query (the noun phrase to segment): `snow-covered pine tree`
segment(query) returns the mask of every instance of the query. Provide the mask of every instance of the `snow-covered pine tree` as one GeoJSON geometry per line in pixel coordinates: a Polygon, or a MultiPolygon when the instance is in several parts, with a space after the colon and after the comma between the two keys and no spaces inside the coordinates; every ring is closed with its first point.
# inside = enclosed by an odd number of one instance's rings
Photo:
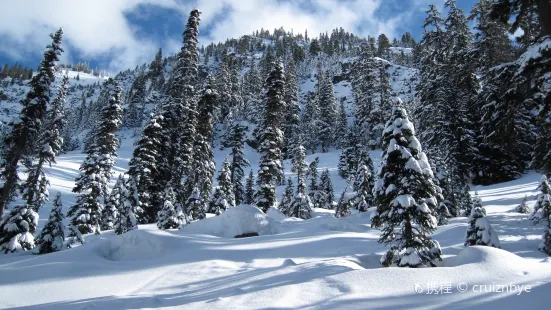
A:
{"type": "Polygon", "coordinates": [[[258,149],[260,156],[258,179],[258,189],[255,196],[255,200],[258,207],[265,212],[271,207],[276,205],[276,200],[275,187],[282,182],[282,160],[281,147],[283,140],[283,134],[280,128],[281,120],[281,110],[286,104],[283,102],[285,82],[283,69],[281,63],[275,63],[266,81],[265,86],[266,91],[264,100],[265,114],[260,135],[260,145],[258,149]]]}
{"type": "MultiPolygon", "coordinates": [[[[209,75],[205,85],[200,99],[198,105],[198,110],[196,136],[194,141],[193,164],[193,177],[189,179],[185,187],[187,187],[186,191],[192,193],[194,187],[199,191],[203,206],[211,198],[212,186],[212,180],[215,170],[215,165],[214,156],[212,148],[214,115],[216,107],[215,106],[218,94],[215,89],[215,81],[213,77],[209,75]]],[[[205,212],[198,212],[194,211],[192,214],[201,215],[205,212]]],[[[186,212],[191,209],[187,204],[185,206],[186,212]]],[[[192,199],[195,205],[199,203],[192,199]]],[[[202,218],[193,218],[197,220],[202,218]]]]}
{"type": "Polygon", "coordinates": [[[146,99],[146,76],[143,74],[136,78],[132,86],[132,93],[129,100],[128,105],[124,114],[123,123],[123,127],[130,128],[136,128],[141,127],[142,123],[142,112],[146,99]]]}
{"type": "Polygon", "coordinates": [[[379,123],[380,119],[373,119],[373,115],[375,100],[375,96],[377,85],[377,79],[378,71],[376,62],[373,57],[372,51],[368,46],[364,44],[361,49],[360,55],[357,61],[353,64],[352,87],[356,104],[356,118],[359,141],[364,145],[370,145],[380,138],[372,129],[375,125],[379,123]]]}
{"type": "Polygon", "coordinates": [[[351,202],[353,198],[353,192],[351,192],[351,180],[348,180],[345,188],[341,195],[341,196],[337,204],[335,212],[335,217],[338,218],[349,216],[351,213],[352,204],[351,202]]]}
{"type": "Polygon", "coordinates": [[[260,120],[263,116],[263,108],[261,103],[262,85],[262,79],[260,78],[260,74],[255,63],[255,58],[251,56],[251,61],[249,65],[249,70],[245,73],[244,77],[243,90],[243,97],[245,108],[244,114],[246,120],[253,124],[260,125],[260,120]]]}
{"type": "Polygon", "coordinates": [[[447,0],[445,6],[448,10],[448,15],[445,21],[446,29],[446,39],[444,47],[445,59],[441,66],[440,79],[436,86],[436,92],[438,103],[432,113],[436,114],[436,123],[432,123],[434,136],[426,140],[429,149],[439,149],[448,164],[454,173],[451,178],[451,182],[455,182],[454,187],[461,187],[466,185],[471,174],[475,173],[477,163],[480,158],[476,137],[478,128],[477,123],[477,117],[480,109],[477,103],[477,98],[480,86],[473,67],[469,65],[470,59],[470,44],[472,40],[472,34],[463,11],[455,5],[455,0],[447,0]]]}
{"type": "Polygon", "coordinates": [[[252,169],[251,169],[248,177],[246,180],[245,192],[243,202],[245,204],[254,204],[254,198],[255,194],[254,183],[255,183],[252,169]]]}
{"type": "Polygon", "coordinates": [[[210,202],[209,207],[209,213],[220,214],[229,208],[236,206],[233,184],[231,178],[231,167],[227,157],[226,157],[224,161],[223,166],[220,171],[217,179],[218,185],[215,189],[214,194],[210,202]]]}
{"type": "Polygon", "coordinates": [[[162,49],[160,47],[153,61],[151,62],[147,76],[151,79],[151,90],[160,90],[164,84],[163,63],[162,49]]]}
{"type": "MultiPolygon", "coordinates": [[[[207,207],[207,202],[204,200],[198,187],[193,187],[191,194],[185,202],[183,210],[184,212],[184,219],[186,224],[189,221],[204,219],[206,217],[207,207]]],[[[177,203],[174,205],[177,207],[181,204],[177,203]]],[[[215,198],[212,195],[211,200],[215,198]]],[[[173,200],[169,200],[172,202],[173,200]]]]}
{"type": "Polygon", "coordinates": [[[291,178],[288,178],[287,185],[285,188],[282,199],[280,203],[278,208],[283,214],[288,215],[290,214],[290,210],[294,197],[294,188],[293,183],[291,178]]]}
{"type": "Polygon", "coordinates": [[[452,216],[451,215],[449,211],[449,204],[446,202],[450,202],[446,200],[439,203],[437,210],[436,208],[436,216],[438,221],[438,225],[445,225],[448,223],[448,219],[452,216]]]}
{"type": "MultiPolygon", "coordinates": [[[[122,89],[113,79],[109,79],[103,86],[109,91],[108,101],[102,111],[103,118],[97,130],[93,145],[86,152],[86,158],[79,169],[81,173],[76,179],[73,191],[78,194],[76,202],[70,209],[67,216],[72,217],[71,221],[71,225],[78,229],[81,234],[93,233],[100,234],[101,218],[103,207],[100,199],[107,197],[108,189],[108,183],[112,174],[111,170],[117,155],[116,151],[120,144],[115,134],[121,125],[122,106],[121,108],[122,89]]],[[[73,230],[70,235],[73,236],[74,232],[73,230]]]]}
{"type": "MultiPolygon", "coordinates": [[[[380,97],[379,106],[381,116],[379,129],[378,133],[382,134],[383,129],[384,131],[385,123],[391,116],[393,102],[392,99],[392,88],[390,84],[389,78],[389,74],[386,69],[387,66],[384,62],[379,65],[379,93],[380,97]]],[[[377,146],[381,145],[379,143],[377,146]]]]}
{"type": "Polygon", "coordinates": [[[319,207],[327,209],[334,209],[334,200],[335,200],[332,182],[329,174],[329,170],[326,169],[321,173],[320,178],[319,190],[320,192],[320,198],[319,207]]]}
{"type": "Polygon", "coordinates": [[[37,212],[48,199],[48,190],[49,182],[46,177],[43,165],[55,163],[55,156],[61,151],[63,144],[63,139],[60,132],[65,124],[65,103],[69,80],[66,75],[63,79],[58,91],[57,97],[52,101],[51,106],[46,113],[46,121],[37,140],[37,144],[39,148],[36,162],[30,167],[27,179],[21,187],[24,201],[37,212]]]}
{"type": "Polygon", "coordinates": [[[332,146],[334,141],[334,136],[333,134],[336,123],[337,114],[333,86],[329,72],[325,72],[321,77],[320,83],[319,100],[320,114],[318,135],[321,145],[322,152],[328,152],[330,146],[332,146]]]}
{"type": "Polygon", "coordinates": [[[53,202],[49,218],[36,241],[35,253],[39,254],[43,254],[60,251],[64,248],[65,236],[65,227],[63,223],[64,215],[62,211],[61,192],[57,192],[53,202]]]}
{"type": "Polygon", "coordinates": [[[531,212],[531,208],[528,206],[527,201],[528,199],[526,195],[525,195],[522,200],[520,204],[515,208],[515,211],[522,214],[530,214],[531,212]]]}
{"type": "Polygon", "coordinates": [[[357,170],[357,146],[358,142],[357,137],[353,129],[349,129],[347,136],[347,146],[342,150],[340,155],[339,160],[338,168],[339,174],[343,179],[347,179],[355,174],[357,170]]]}
{"type": "Polygon", "coordinates": [[[157,220],[157,227],[160,229],[174,229],[179,227],[186,222],[186,218],[181,208],[176,202],[175,206],[176,197],[172,188],[168,188],[165,192],[163,199],[163,204],[162,209],[158,211],[157,220]]]}
{"type": "Polygon", "coordinates": [[[361,150],[359,156],[357,164],[358,165],[358,169],[354,177],[354,182],[353,186],[355,195],[352,201],[353,207],[361,212],[365,212],[369,207],[373,206],[374,198],[372,193],[375,182],[374,176],[375,172],[374,169],[373,162],[369,154],[366,150],[361,150]]]}
{"type": "Polygon", "coordinates": [[[346,109],[344,105],[344,101],[341,97],[336,123],[336,126],[334,132],[334,136],[335,146],[340,149],[344,150],[348,145],[348,119],[346,109]]]}
{"type": "MultiPolygon", "coordinates": [[[[427,16],[423,24],[424,31],[422,39],[419,44],[420,56],[420,80],[416,90],[419,104],[416,108],[415,115],[415,119],[419,120],[419,126],[418,130],[421,138],[425,138],[424,141],[428,141],[434,134],[436,124],[440,115],[435,113],[441,104],[441,99],[438,93],[439,89],[438,81],[441,79],[442,69],[441,64],[445,62],[445,56],[444,52],[446,43],[446,35],[444,21],[435,5],[429,5],[429,9],[426,12],[427,16]]],[[[435,156],[430,154],[432,159],[435,156]]]]}
{"type": "Polygon", "coordinates": [[[138,228],[136,216],[132,206],[138,205],[132,202],[136,197],[133,196],[137,195],[135,191],[129,190],[128,185],[134,186],[133,181],[130,180],[128,183],[124,181],[124,178],[121,174],[118,179],[122,181],[120,182],[119,203],[119,207],[116,220],[114,227],[116,234],[122,234],[127,232],[138,228]]]}
{"type": "Polygon", "coordinates": [[[535,205],[534,203],[532,214],[530,218],[534,224],[538,224],[542,221],[549,221],[551,214],[551,188],[547,179],[545,175],[541,177],[540,182],[537,188],[540,192],[537,196],[535,205]]]}
{"type": "Polygon", "coordinates": [[[409,120],[406,112],[398,97],[391,117],[383,133],[383,152],[374,191],[377,212],[372,221],[373,227],[382,229],[382,234],[378,242],[391,245],[390,249],[381,259],[381,263],[387,267],[395,264],[400,267],[411,267],[434,266],[433,260],[440,259],[441,252],[439,244],[428,236],[437,227],[437,221],[433,214],[436,207],[436,187],[433,182],[433,174],[425,153],[422,151],[420,142],[416,139],[413,125],[409,120]]]}
{"type": "Polygon", "coordinates": [[[319,192],[318,175],[319,157],[316,157],[309,165],[305,177],[309,181],[308,188],[308,194],[314,206],[314,207],[318,207],[319,198],[320,198],[319,192]]]}
{"type": "Polygon", "coordinates": [[[224,49],[223,52],[222,61],[221,61],[216,74],[216,91],[218,95],[216,104],[217,108],[216,118],[217,122],[224,123],[228,120],[228,117],[231,112],[231,103],[232,101],[230,68],[230,58],[227,53],[227,49],[224,49]]]}
{"type": "Polygon", "coordinates": [[[102,211],[101,218],[101,229],[102,231],[114,229],[118,218],[119,218],[119,211],[122,207],[122,199],[121,195],[124,184],[124,179],[122,174],[120,173],[114,186],[111,190],[107,199],[105,199],[105,205],[102,211]]]}
{"type": "Polygon", "coordinates": [[[472,47],[472,60],[476,61],[476,67],[485,74],[489,69],[498,65],[512,61],[514,58],[514,53],[512,43],[508,36],[507,29],[507,24],[498,20],[492,19],[490,15],[492,10],[493,0],[480,0],[474,5],[469,18],[470,21],[476,20],[474,40],[472,47]]]}
{"type": "Polygon", "coordinates": [[[286,215],[303,219],[309,219],[313,215],[311,215],[313,206],[309,197],[306,192],[306,187],[304,178],[306,171],[306,164],[305,162],[306,156],[304,147],[300,143],[297,147],[297,151],[294,152],[297,162],[302,163],[297,165],[297,188],[295,196],[293,198],[286,215]]]}
{"type": "Polygon", "coordinates": [[[295,62],[292,57],[288,57],[285,66],[285,99],[286,107],[284,112],[285,116],[283,120],[284,146],[282,151],[284,155],[283,158],[288,159],[293,157],[293,150],[295,150],[298,142],[298,137],[300,132],[299,123],[300,109],[298,95],[299,97],[299,90],[297,82],[295,62]]]}
{"type": "Polygon", "coordinates": [[[305,103],[301,121],[300,131],[302,135],[304,146],[306,149],[312,153],[316,152],[319,142],[319,125],[320,109],[318,99],[313,92],[308,92],[305,96],[306,103],[305,103]]]}
{"type": "Polygon", "coordinates": [[[38,214],[30,207],[26,205],[17,205],[5,216],[4,216],[0,222],[0,251],[6,254],[9,253],[24,251],[33,249],[35,245],[34,235],[38,222],[38,214]]]}
{"type": "Polygon", "coordinates": [[[484,214],[485,216],[486,214],[486,209],[483,207],[481,198],[478,196],[478,192],[475,191],[475,195],[476,196],[472,197],[472,204],[473,208],[480,208],[484,214]]]}
{"type": "Polygon", "coordinates": [[[229,144],[232,148],[230,155],[232,159],[230,167],[231,179],[233,186],[233,191],[235,198],[235,204],[238,205],[243,202],[245,194],[245,189],[243,184],[244,174],[244,167],[250,167],[249,161],[245,158],[244,151],[244,143],[246,127],[236,123],[230,129],[229,144]]]}
{"type": "Polygon", "coordinates": [[[495,247],[500,249],[500,243],[498,237],[487,218],[485,218],[485,212],[480,208],[474,208],[469,218],[469,225],[466,234],[466,238],[464,243],[464,247],[478,245],[495,247]]]}
{"type": "MultiPolygon", "coordinates": [[[[196,124],[196,90],[199,59],[197,48],[199,34],[200,10],[194,9],[190,13],[183,36],[183,42],[181,50],[176,56],[176,64],[166,92],[167,98],[162,107],[163,123],[161,124],[163,131],[163,147],[160,151],[165,158],[158,167],[159,171],[158,179],[154,180],[164,188],[171,186],[182,191],[186,191],[190,188],[181,186],[189,176],[192,170],[192,156],[194,140],[196,136],[195,128],[196,124]]],[[[179,193],[179,197],[187,197],[191,193],[179,193]]]]}
{"type": "Polygon", "coordinates": [[[138,207],[143,210],[143,215],[138,218],[139,224],[154,223],[156,220],[157,213],[162,205],[163,189],[159,183],[154,181],[159,177],[159,164],[163,159],[161,142],[162,136],[162,116],[158,115],[152,114],[150,119],[143,132],[141,137],[136,143],[136,147],[133,152],[132,158],[129,162],[129,168],[128,173],[129,177],[138,180],[137,187],[139,198],[139,206],[133,206],[135,210],[138,207]]]}
{"type": "Polygon", "coordinates": [[[291,161],[291,171],[296,172],[299,170],[304,170],[307,168],[306,164],[303,159],[304,156],[305,158],[305,153],[306,151],[303,145],[303,141],[302,136],[300,133],[297,139],[297,142],[294,147],[294,150],[292,150],[293,155],[291,161]]]}
{"type": "MultiPolygon", "coordinates": [[[[139,221],[139,219],[145,217],[144,214],[145,213],[141,206],[141,203],[139,202],[138,181],[134,177],[128,176],[127,180],[125,184],[127,194],[124,198],[126,203],[130,206],[132,214],[135,220],[135,224],[133,224],[136,228],[139,221]]],[[[142,222],[146,222],[143,219],[142,222]]]]}
{"type": "Polygon", "coordinates": [[[544,232],[542,236],[542,241],[538,247],[539,250],[551,256],[551,227],[548,226],[544,231],[544,232]]]}
{"type": "Polygon", "coordinates": [[[55,67],[60,55],[63,51],[61,45],[63,30],[59,29],[55,34],[51,34],[52,43],[46,47],[44,54],[44,58],[41,62],[37,74],[33,76],[29,84],[30,90],[25,98],[20,102],[22,106],[18,121],[10,123],[11,132],[4,137],[4,144],[2,156],[3,161],[1,165],[3,185],[0,195],[0,217],[2,216],[7,205],[12,199],[16,192],[19,180],[17,171],[18,169],[18,163],[24,153],[29,147],[29,143],[40,134],[41,126],[51,95],[51,85],[55,78],[54,73],[55,67]]]}

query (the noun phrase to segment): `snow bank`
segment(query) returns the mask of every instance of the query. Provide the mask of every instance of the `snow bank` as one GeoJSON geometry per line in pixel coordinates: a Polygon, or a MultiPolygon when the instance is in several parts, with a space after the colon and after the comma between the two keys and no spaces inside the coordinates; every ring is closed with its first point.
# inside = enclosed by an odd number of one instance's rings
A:
{"type": "Polygon", "coordinates": [[[446,258],[444,261],[444,266],[449,267],[454,267],[471,264],[477,264],[479,268],[483,268],[498,269],[506,271],[517,271],[524,270],[532,267],[531,262],[505,250],[487,246],[471,246],[462,250],[457,256],[446,258]]]}
{"type": "Polygon", "coordinates": [[[154,259],[164,255],[164,249],[163,244],[158,236],[157,236],[150,231],[137,229],[121,235],[115,236],[105,240],[98,245],[99,254],[109,260],[118,261],[129,261],[154,259]]]}
{"type": "Polygon", "coordinates": [[[278,233],[278,222],[268,216],[255,206],[247,205],[241,205],[234,208],[230,208],[218,216],[191,223],[183,228],[181,232],[193,234],[203,234],[216,236],[226,238],[233,238],[238,235],[255,232],[261,235],[269,235],[278,233]]]}

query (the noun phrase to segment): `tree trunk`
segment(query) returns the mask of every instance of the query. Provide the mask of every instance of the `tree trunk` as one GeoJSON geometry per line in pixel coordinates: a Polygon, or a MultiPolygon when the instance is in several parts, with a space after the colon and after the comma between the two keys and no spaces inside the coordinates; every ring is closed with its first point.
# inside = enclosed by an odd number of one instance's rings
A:
{"type": "Polygon", "coordinates": [[[536,0],[537,9],[538,9],[539,20],[541,27],[541,31],[543,36],[551,36],[551,0],[536,0]]]}

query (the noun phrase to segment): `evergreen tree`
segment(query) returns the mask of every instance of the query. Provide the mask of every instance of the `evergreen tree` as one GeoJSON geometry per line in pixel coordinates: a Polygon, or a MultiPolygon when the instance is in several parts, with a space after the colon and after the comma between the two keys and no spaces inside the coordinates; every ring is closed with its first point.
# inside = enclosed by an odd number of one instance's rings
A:
{"type": "Polygon", "coordinates": [[[150,65],[148,74],[150,79],[151,79],[151,88],[155,90],[160,90],[164,83],[163,65],[163,61],[162,50],[160,47],[154,59],[150,65]]]}
{"type": "Polygon", "coordinates": [[[369,207],[373,206],[373,195],[372,193],[375,182],[374,177],[374,168],[372,160],[367,151],[363,150],[360,153],[357,165],[358,165],[358,169],[355,175],[354,180],[354,186],[355,196],[353,200],[353,207],[361,212],[365,212],[369,207]]]}
{"type": "Polygon", "coordinates": [[[341,100],[340,105],[339,111],[336,122],[336,126],[334,132],[334,136],[335,146],[340,149],[345,149],[348,144],[347,138],[348,140],[348,119],[345,108],[344,104],[344,100],[341,100]]]}
{"type": "Polygon", "coordinates": [[[108,197],[105,202],[105,205],[102,211],[101,218],[101,229],[102,231],[114,229],[116,223],[119,218],[119,212],[122,208],[122,188],[124,185],[124,179],[122,174],[120,173],[114,186],[111,190],[108,197]]]}
{"type": "MultiPolygon", "coordinates": [[[[116,151],[120,144],[115,134],[121,125],[121,117],[122,111],[121,104],[122,90],[114,80],[110,79],[103,85],[109,92],[109,99],[102,111],[103,117],[102,121],[99,125],[93,144],[86,152],[86,159],[81,165],[80,169],[81,173],[76,179],[73,192],[78,193],[76,203],[70,209],[67,216],[72,217],[71,224],[82,234],[93,233],[100,234],[101,216],[103,206],[100,200],[101,197],[106,198],[108,191],[108,185],[111,175],[111,169],[114,164],[117,155],[116,151]]],[[[71,236],[75,235],[73,230],[71,236]]]]}
{"type": "Polygon", "coordinates": [[[306,102],[304,107],[304,111],[302,114],[301,127],[300,131],[303,139],[304,147],[312,153],[315,153],[317,149],[319,141],[319,124],[320,110],[318,101],[314,93],[310,92],[306,94],[306,102]]]}
{"type": "Polygon", "coordinates": [[[296,69],[294,61],[290,58],[287,62],[285,68],[285,99],[286,107],[284,112],[285,114],[283,126],[284,138],[285,138],[283,151],[284,159],[293,158],[293,150],[295,150],[298,142],[298,138],[300,130],[299,126],[300,120],[299,118],[300,114],[300,109],[298,97],[299,92],[296,74],[296,69]]]}
{"type": "MultiPolygon", "coordinates": [[[[191,194],[186,201],[184,206],[185,218],[185,222],[190,221],[203,219],[206,217],[207,207],[207,203],[201,195],[199,188],[195,186],[192,190],[191,194]]],[[[210,198],[214,201],[214,196],[210,198]]],[[[179,207],[179,203],[177,203],[176,206],[179,207]]],[[[169,201],[174,201],[173,199],[169,201]]]]}
{"type": "Polygon", "coordinates": [[[375,107],[375,100],[376,86],[378,71],[376,62],[373,57],[372,51],[368,46],[364,45],[358,59],[353,66],[352,87],[356,103],[356,120],[358,128],[358,135],[362,144],[376,147],[380,138],[380,131],[374,130],[374,126],[381,123],[380,114],[375,107]]]}
{"type": "Polygon", "coordinates": [[[35,245],[34,233],[38,224],[38,215],[31,207],[24,205],[17,205],[5,216],[4,216],[0,222],[0,251],[6,254],[9,253],[24,251],[33,249],[35,245]]]}
{"type": "Polygon", "coordinates": [[[291,205],[293,201],[294,197],[294,190],[293,183],[291,179],[292,178],[288,178],[287,186],[285,188],[283,195],[282,200],[279,205],[279,209],[283,214],[288,215],[290,214],[291,210],[291,205]]]}
{"type": "Polygon", "coordinates": [[[414,128],[401,104],[401,100],[397,98],[397,103],[393,110],[393,117],[387,122],[387,126],[384,131],[383,144],[383,152],[374,191],[377,213],[372,220],[373,227],[382,229],[382,236],[378,239],[380,243],[391,244],[391,248],[381,259],[382,266],[389,266],[395,264],[400,267],[407,267],[434,266],[433,261],[440,258],[441,252],[439,244],[428,236],[437,227],[437,221],[433,214],[436,207],[436,187],[433,182],[433,174],[425,154],[421,149],[421,145],[415,136],[414,128]]]}
{"type": "Polygon", "coordinates": [[[65,234],[65,227],[63,223],[64,216],[62,210],[61,194],[58,192],[55,196],[49,218],[36,241],[35,253],[39,254],[43,254],[60,251],[64,248],[65,234]]]}
{"type": "Polygon", "coordinates": [[[294,150],[292,151],[293,155],[291,160],[292,168],[291,166],[291,171],[296,172],[300,170],[305,170],[306,168],[306,163],[304,162],[305,154],[306,151],[303,145],[302,135],[299,135],[294,150]]]}
{"type": "MultiPolygon", "coordinates": [[[[209,75],[198,105],[197,134],[194,142],[193,165],[193,178],[190,178],[188,184],[185,185],[190,193],[189,187],[196,187],[200,192],[200,196],[204,202],[209,201],[212,188],[212,180],[215,169],[215,162],[212,148],[213,132],[213,120],[217,94],[214,88],[214,79],[209,75]]],[[[190,210],[187,204],[185,209],[190,210]]]]}
{"type": "Polygon", "coordinates": [[[551,256],[551,227],[549,227],[545,229],[543,234],[542,237],[542,241],[538,247],[539,250],[551,256]]]}
{"type": "Polygon", "coordinates": [[[339,174],[343,179],[347,179],[355,174],[357,169],[357,138],[353,130],[349,130],[347,137],[347,146],[341,152],[339,159],[338,170],[339,174]]]}
{"type": "Polygon", "coordinates": [[[452,216],[451,215],[449,211],[449,204],[445,202],[450,202],[448,201],[443,201],[442,203],[441,201],[436,211],[436,216],[438,221],[438,225],[445,225],[448,223],[448,219],[452,216]]]}
{"type": "MultiPolygon", "coordinates": [[[[195,92],[197,81],[199,58],[197,48],[199,32],[200,12],[196,9],[191,11],[183,35],[183,45],[176,57],[176,62],[167,92],[167,99],[162,107],[163,123],[161,124],[163,131],[162,141],[163,145],[161,152],[165,158],[158,168],[160,173],[155,181],[164,188],[171,186],[180,190],[189,190],[189,187],[180,187],[190,175],[193,167],[192,153],[194,144],[196,120],[196,103],[195,92]]],[[[186,197],[191,193],[179,193],[178,196],[186,197]]]]}
{"type": "Polygon", "coordinates": [[[178,204],[175,205],[176,197],[172,189],[168,187],[163,198],[164,203],[161,209],[158,213],[157,220],[157,227],[160,229],[174,229],[179,227],[186,222],[185,216],[182,210],[178,204]]]}
{"type": "Polygon", "coordinates": [[[527,204],[527,196],[524,196],[524,197],[521,202],[515,209],[516,212],[523,214],[529,214],[531,213],[531,209],[527,204]]]}
{"type": "Polygon", "coordinates": [[[63,140],[61,136],[61,131],[65,123],[65,117],[64,108],[68,86],[68,77],[65,76],[59,89],[57,97],[52,101],[50,109],[46,114],[46,124],[37,140],[37,144],[40,148],[38,152],[37,162],[31,166],[26,182],[22,185],[23,200],[26,200],[27,205],[30,206],[37,212],[48,199],[48,190],[49,182],[46,177],[43,165],[55,163],[55,156],[62,150],[63,140]]]}
{"type": "MultiPolygon", "coordinates": [[[[138,228],[136,216],[133,208],[136,204],[132,202],[134,194],[132,190],[129,190],[128,183],[125,183],[124,178],[121,174],[119,177],[120,182],[119,203],[119,208],[117,214],[118,216],[115,223],[115,234],[122,234],[127,232],[138,228]]],[[[133,186],[132,181],[128,182],[133,186]]]]}
{"type": "Polygon", "coordinates": [[[377,41],[378,49],[378,55],[381,57],[388,57],[391,44],[388,38],[385,34],[380,34],[377,41]]]}
{"type": "Polygon", "coordinates": [[[235,196],[235,202],[237,206],[242,203],[245,197],[245,189],[243,185],[244,172],[244,168],[250,166],[249,161],[245,158],[244,151],[244,143],[246,127],[235,123],[230,129],[230,144],[232,148],[230,155],[231,155],[232,159],[230,167],[231,179],[233,186],[233,192],[235,196]]]}
{"type": "Polygon", "coordinates": [[[353,194],[354,193],[350,192],[351,187],[350,180],[349,180],[346,185],[345,189],[342,193],[336,208],[335,217],[339,218],[349,216],[351,213],[351,211],[353,194]]]}
{"type": "Polygon", "coordinates": [[[142,123],[142,110],[146,100],[146,75],[141,75],[137,77],[132,86],[133,91],[128,104],[123,122],[123,127],[130,128],[134,128],[141,127],[142,123]]]}
{"type": "Polygon", "coordinates": [[[19,180],[17,172],[18,167],[18,163],[25,151],[29,148],[29,144],[33,138],[39,135],[41,129],[41,125],[51,96],[51,85],[55,78],[54,73],[55,67],[59,57],[63,51],[61,45],[63,31],[60,28],[56,33],[51,35],[52,43],[48,45],[44,54],[44,58],[40,64],[37,74],[32,79],[29,84],[31,90],[27,94],[26,98],[21,101],[22,107],[18,121],[10,123],[11,129],[11,133],[4,138],[4,145],[2,157],[3,161],[1,164],[2,172],[2,178],[4,182],[0,198],[0,217],[2,216],[7,205],[11,200],[17,189],[19,180]]]}
{"type": "Polygon", "coordinates": [[[474,208],[470,216],[469,221],[469,225],[466,234],[466,239],[464,243],[465,247],[477,245],[488,246],[500,248],[500,243],[497,235],[490,224],[490,223],[485,217],[485,212],[479,208],[474,208]]]}
{"type": "Polygon", "coordinates": [[[334,195],[333,186],[330,177],[328,169],[325,169],[320,176],[320,182],[319,186],[320,194],[320,207],[327,209],[333,209],[333,204],[335,199],[334,195]]]}
{"type": "Polygon", "coordinates": [[[262,87],[262,80],[259,73],[254,61],[254,57],[251,57],[251,61],[249,66],[249,70],[244,74],[243,93],[243,98],[245,109],[244,113],[245,119],[254,124],[259,125],[260,123],[259,121],[262,117],[263,113],[261,101],[262,87]]]}
{"type": "Polygon", "coordinates": [[[333,136],[334,128],[336,124],[336,114],[337,114],[333,89],[333,85],[328,72],[324,73],[319,80],[320,85],[319,100],[320,111],[319,132],[318,131],[320,142],[321,142],[322,152],[328,152],[329,147],[333,144],[334,141],[333,136]]]}
{"type": "Polygon", "coordinates": [[[283,134],[280,128],[281,118],[281,110],[285,105],[283,101],[284,89],[285,83],[283,69],[280,63],[276,63],[266,80],[265,87],[266,91],[265,98],[265,115],[263,119],[263,127],[261,131],[259,151],[260,155],[258,182],[259,187],[255,197],[255,201],[259,208],[266,212],[270,207],[275,206],[276,200],[275,187],[282,182],[282,161],[281,147],[283,140],[283,134]]]}
{"type": "Polygon", "coordinates": [[[309,197],[306,192],[306,187],[305,183],[304,178],[306,171],[305,169],[306,165],[305,160],[306,156],[304,147],[300,144],[296,147],[299,149],[295,152],[296,160],[302,163],[297,165],[297,188],[296,193],[288,209],[287,215],[291,217],[295,217],[303,219],[310,219],[312,215],[311,216],[313,206],[311,202],[309,197]]]}
{"type": "Polygon", "coordinates": [[[254,204],[254,197],[255,193],[254,186],[254,176],[252,171],[251,169],[248,177],[246,181],[245,192],[244,198],[243,201],[244,204],[254,204]]]}
{"type": "Polygon", "coordinates": [[[379,93],[380,95],[379,106],[381,118],[380,119],[380,125],[378,129],[381,134],[385,126],[385,122],[391,117],[392,107],[392,88],[390,84],[389,78],[389,74],[386,69],[384,63],[379,66],[379,93]]]}
{"type": "Polygon", "coordinates": [[[209,206],[209,213],[213,213],[218,215],[226,210],[231,207],[235,207],[236,203],[235,200],[234,189],[231,178],[231,167],[227,157],[226,157],[221,170],[219,173],[217,180],[219,185],[215,188],[214,194],[209,206]]]}
{"type": "Polygon", "coordinates": [[[549,221],[551,214],[551,188],[547,179],[547,178],[543,175],[537,188],[541,192],[537,196],[535,205],[534,203],[532,214],[530,218],[534,224],[538,224],[542,221],[549,221]]]}
{"type": "Polygon", "coordinates": [[[472,48],[472,59],[477,62],[476,66],[483,72],[487,72],[491,68],[504,63],[512,61],[514,57],[513,47],[507,33],[507,24],[500,22],[502,21],[492,19],[490,15],[491,13],[493,0],[479,0],[474,6],[468,20],[476,20],[477,24],[474,28],[476,31],[472,48]]]}
{"type": "Polygon", "coordinates": [[[308,169],[306,173],[306,177],[309,181],[308,190],[308,194],[310,199],[313,203],[314,207],[319,207],[319,197],[320,199],[318,180],[318,173],[319,157],[317,157],[308,165],[308,169]]]}
{"type": "Polygon", "coordinates": [[[159,210],[162,205],[163,187],[156,181],[159,176],[159,165],[163,159],[163,155],[161,151],[162,128],[163,118],[159,115],[152,114],[150,119],[143,132],[141,137],[136,143],[136,147],[133,152],[132,158],[129,162],[129,168],[128,173],[130,178],[138,180],[137,185],[139,206],[133,206],[134,210],[138,207],[143,210],[143,215],[137,219],[140,224],[152,223],[156,221],[156,217],[159,210]]]}

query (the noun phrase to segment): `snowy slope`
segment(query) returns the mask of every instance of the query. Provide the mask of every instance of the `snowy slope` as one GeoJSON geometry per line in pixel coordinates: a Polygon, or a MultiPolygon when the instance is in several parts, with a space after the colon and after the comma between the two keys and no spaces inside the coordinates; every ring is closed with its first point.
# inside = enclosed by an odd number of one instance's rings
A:
{"type": "MultiPolygon", "coordinates": [[[[551,260],[536,249],[543,226],[532,226],[527,216],[509,212],[526,195],[534,197],[539,174],[531,173],[518,180],[502,184],[476,188],[488,213],[488,217],[500,238],[503,250],[483,247],[463,248],[467,218],[455,218],[432,235],[441,244],[445,258],[439,269],[380,268],[379,258],[386,248],[378,243],[379,231],[370,228],[370,213],[357,214],[341,219],[334,218],[332,211],[317,209],[314,218],[306,221],[281,217],[271,211],[267,217],[253,207],[244,207],[224,216],[192,224],[182,230],[160,231],[153,225],[140,226],[139,230],[118,236],[109,231],[99,236],[87,236],[85,245],[58,253],[36,256],[27,252],[0,256],[0,308],[73,309],[181,308],[190,309],[269,309],[280,308],[347,309],[447,308],[535,309],[551,302],[551,260]],[[531,285],[531,290],[518,295],[514,293],[480,293],[471,291],[476,284],[498,284],[531,285]],[[242,239],[227,238],[234,234],[261,227],[261,236],[242,239]],[[429,290],[441,285],[446,288],[451,284],[450,293],[428,297],[429,290]],[[246,219],[240,223],[234,220],[237,214],[246,219]],[[464,284],[469,288],[467,292],[460,292],[464,284]]],[[[57,164],[50,169],[51,191],[62,190],[65,211],[74,200],[71,189],[83,156],[77,152],[59,156],[57,164]]],[[[329,168],[337,195],[346,184],[337,174],[336,167],[338,152],[308,155],[308,161],[320,156],[320,170],[329,168]]],[[[123,140],[115,170],[119,172],[126,170],[133,142],[128,133],[122,133],[123,140]]],[[[246,153],[256,173],[258,156],[254,150],[247,148],[246,153]]],[[[215,156],[219,167],[229,150],[217,151],[215,156]]],[[[40,212],[41,219],[45,219],[51,207],[48,203],[40,212]]],[[[380,152],[371,153],[378,165],[380,152]]],[[[285,161],[286,171],[291,166],[285,161]]]]}

